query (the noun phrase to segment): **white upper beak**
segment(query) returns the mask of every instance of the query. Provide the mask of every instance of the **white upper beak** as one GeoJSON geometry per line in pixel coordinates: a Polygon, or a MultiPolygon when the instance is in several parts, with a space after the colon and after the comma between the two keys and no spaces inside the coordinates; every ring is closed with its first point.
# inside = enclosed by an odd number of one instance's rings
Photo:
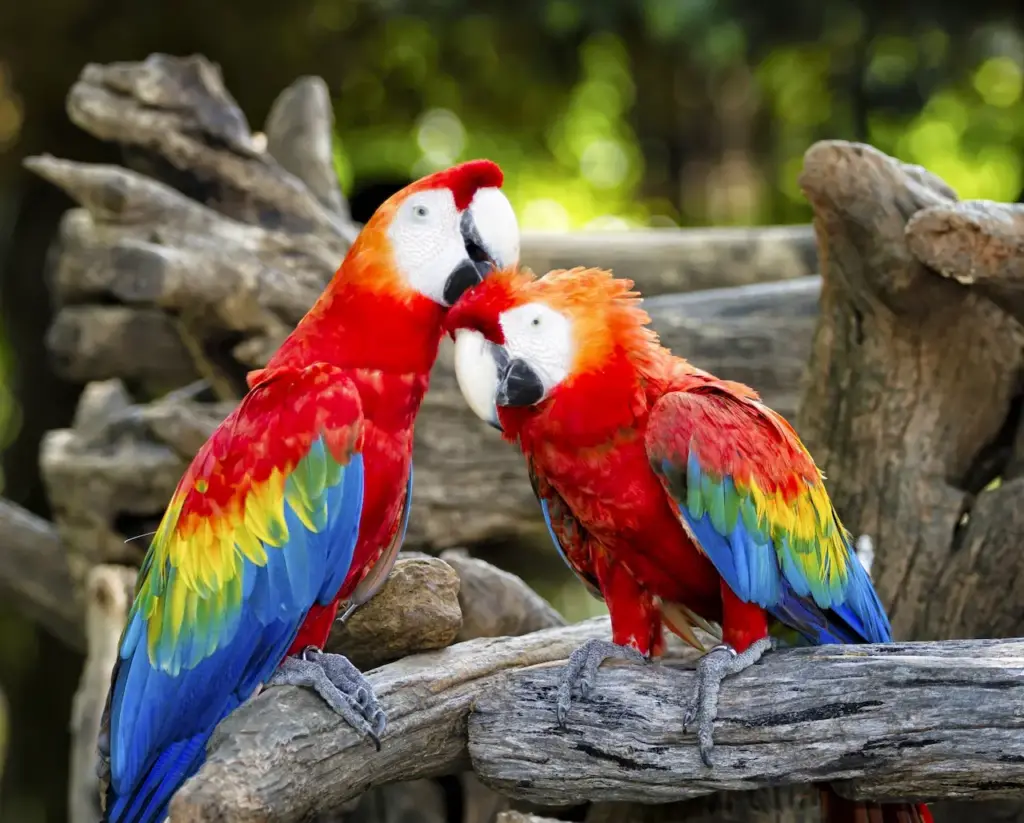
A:
{"type": "Polygon", "coordinates": [[[471,410],[480,418],[492,426],[501,430],[501,426],[498,420],[496,398],[499,381],[499,364],[496,359],[496,354],[501,351],[501,347],[496,346],[477,331],[463,328],[455,331],[455,369],[457,381],[461,392],[471,410]]]}

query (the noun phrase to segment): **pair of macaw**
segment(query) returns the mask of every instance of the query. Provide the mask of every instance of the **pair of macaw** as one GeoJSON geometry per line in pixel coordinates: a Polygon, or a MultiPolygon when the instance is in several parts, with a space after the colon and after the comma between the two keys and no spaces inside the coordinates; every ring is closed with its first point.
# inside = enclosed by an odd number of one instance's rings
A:
{"type": "MultiPolygon", "coordinates": [[[[311,687],[349,724],[378,743],[387,721],[367,680],[345,657],[321,651],[340,606],[347,603],[342,619],[373,596],[389,574],[404,538],[412,492],[413,425],[443,333],[455,336],[457,378],[471,408],[521,448],[555,546],[579,578],[610,607],[613,641],[590,641],[572,654],[559,692],[557,716],[564,724],[573,689],[592,686],[600,662],[612,656],[645,661],[663,650],[662,624],[701,649],[691,627],[720,623],[723,643],[703,656],[693,708],[702,756],[708,764],[720,681],[752,664],[775,643],[771,630],[784,625],[809,643],[889,641],[889,622],[824,491],[821,475],[792,429],[748,388],[701,372],[659,346],[629,282],[596,270],[555,271],[539,279],[518,270],[519,232],[497,165],[476,160],[421,179],[386,201],[367,223],[324,293],[265,368],[249,375],[249,393],[199,451],[177,488],[144,561],[113,676],[99,747],[108,785],[104,820],[110,823],[160,823],[176,790],[203,764],[206,742],[219,722],[260,688],[286,684],[311,687]]],[[[930,820],[925,806],[885,806],[885,822],[930,820]]],[[[830,820],[845,820],[851,811],[834,802],[830,820]]]]}

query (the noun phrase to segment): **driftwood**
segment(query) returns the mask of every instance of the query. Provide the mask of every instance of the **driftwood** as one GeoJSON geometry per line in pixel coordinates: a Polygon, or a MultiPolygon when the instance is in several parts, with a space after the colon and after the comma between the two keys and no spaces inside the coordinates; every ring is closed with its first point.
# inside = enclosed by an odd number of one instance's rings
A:
{"type": "Polygon", "coordinates": [[[765,228],[720,228],[685,230],[659,229],[589,232],[523,232],[521,253],[524,264],[538,272],[577,266],[597,266],[612,269],[618,276],[632,278],[645,295],[651,295],[747,285],[766,281],[802,277],[818,272],[814,235],[810,226],[780,226],[765,228]]]}
{"type": "Polygon", "coordinates": [[[552,702],[560,667],[540,665],[562,661],[581,640],[608,634],[606,617],[510,639],[468,641],[438,652],[410,657],[374,671],[370,677],[390,717],[390,731],[379,754],[346,728],[311,693],[288,688],[261,695],[223,722],[211,742],[208,764],[178,794],[172,806],[172,823],[289,821],[332,808],[375,785],[461,771],[469,756],[477,776],[506,795],[564,806],[589,800],[662,802],[699,796],[721,789],[745,789],[781,783],[843,781],[836,787],[849,797],[882,800],[946,797],[1014,797],[1024,789],[1024,752],[1016,751],[1024,737],[1017,707],[1024,698],[1024,641],[977,641],[784,651],[768,656],[762,665],[725,684],[716,732],[718,767],[708,771],[700,762],[693,737],[680,729],[693,674],[663,666],[605,666],[593,701],[574,703],[567,732],[556,727],[552,702]]]}
{"type": "MultiPolygon", "coordinates": [[[[336,622],[329,639],[327,649],[344,653],[360,668],[365,670],[418,652],[448,647],[455,639],[463,625],[462,603],[459,597],[460,578],[455,569],[443,561],[427,556],[402,553],[384,588],[370,601],[356,611],[346,623],[336,622]]],[[[491,567],[493,575],[498,576],[500,571],[491,567]]]]}
{"type": "MultiPolygon", "coordinates": [[[[873,537],[876,556],[872,574],[898,636],[941,637],[1017,634],[1024,628],[1024,588],[1015,583],[1024,571],[1024,480],[1017,477],[1021,454],[1021,377],[1024,364],[1024,331],[1017,321],[969,286],[939,277],[920,260],[968,278],[964,265],[976,232],[945,233],[938,245],[925,242],[943,214],[983,213],[966,208],[941,181],[919,168],[905,166],[869,147],[842,143],[820,143],[809,151],[801,183],[814,206],[821,243],[827,246],[821,316],[811,361],[809,389],[797,425],[829,479],[832,496],[850,528],[873,537]]],[[[978,272],[989,266],[991,282],[997,269],[978,251],[978,272]]]]}
{"type": "Polygon", "coordinates": [[[93,823],[100,819],[99,784],[96,768],[96,743],[120,638],[134,594],[136,574],[134,569],[115,566],[97,566],[90,571],[87,579],[85,617],[88,653],[72,708],[72,748],[70,766],[68,823],[93,823]]]}
{"type": "MultiPolygon", "coordinates": [[[[809,369],[808,389],[796,425],[829,479],[831,495],[848,528],[871,537],[876,551],[872,574],[898,637],[935,638],[1020,635],[1024,629],[1024,553],[1024,479],[1021,474],[1024,439],[1021,417],[1024,329],[1001,306],[1014,307],[1006,297],[1019,268],[1010,229],[1016,209],[998,204],[961,203],[943,182],[919,167],[908,166],[864,145],[825,141],[809,149],[800,182],[814,208],[823,272],[821,308],[809,369]]],[[[1022,818],[1021,809],[974,806],[936,808],[938,819],[988,821],[1022,818]]]]}

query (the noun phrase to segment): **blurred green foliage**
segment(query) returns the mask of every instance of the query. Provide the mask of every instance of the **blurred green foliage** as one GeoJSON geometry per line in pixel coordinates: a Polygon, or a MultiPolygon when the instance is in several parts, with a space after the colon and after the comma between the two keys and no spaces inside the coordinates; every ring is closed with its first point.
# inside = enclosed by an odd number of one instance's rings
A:
{"type": "MultiPolygon", "coordinates": [[[[759,224],[808,220],[810,213],[797,184],[803,153],[814,140],[831,137],[859,139],[940,174],[965,198],[1017,199],[1024,184],[1020,155],[1024,147],[1024,48],[1017,20],[978,8],[969,13],[932,6],[916,20],[893,21],[888,13],[840,1],[810,13],[809,4],[794,1],[757,10],[750,1],[652,0],[637,4],[613,3],[600,12],[580,1],[529,2],[541,24],[528,43],[509,47],[501,33],[517,23],[515,11],[476,13],[441,27],[429,11],[391,15],[357,44],[362,65],[334,83],[338,115],[337,167],[346,192],[367,177],[414,177],[468,157],[491,156],[507,170],[508,190],[525,228],[564,229],[654,225],[759,224]]],[[[371,3],[341,8],[332,0],[315,0],[316,18],[340,33],[357,30],[371,3]]]]}

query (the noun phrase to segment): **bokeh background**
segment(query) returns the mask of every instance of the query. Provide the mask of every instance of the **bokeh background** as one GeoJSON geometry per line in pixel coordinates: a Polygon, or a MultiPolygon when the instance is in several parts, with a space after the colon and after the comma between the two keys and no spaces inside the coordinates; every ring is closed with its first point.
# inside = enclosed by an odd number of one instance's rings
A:
{"type": "MultiPolygon", "coordinates": [[[[53,376],[42,345],[51,309],[40,271],[60,215],[71,204],[58,190],[21,170],[22,157],[44,151],[79,160],[117,162],[116,148],[94,140],[68,122],[63,97],[85,63],[144,59],[150,52],[202,53],[221,65],[229,88],[253,124],[263,122],[275,94],[300,74],[320,74],[331,88],[337,119],[336,168],[356,221],[365,220],[386,196],[422,174],[468,157],[489,156],[506,168],[508,193],[525,228],[601,230],[606,227],[740,225],[807,222],[811,214],[796,185],[804,150],[818,138],[861,140],[938,173],[963,196],[1020,201],[1024,190],[1024,10],[1018,2],[789,0],[418,0],[0,0],[0,439],[3,494],[44,517],[48,512],[36,464],[41,433],[68,424],[80,389],[53,376]]],[[[0,601],[0,769],[0,823],[56,823],[65,819],[69,709],[81,661],[0,601]]],[[[518,569],[572,619],[600,608],[574,583],[547,569],[518,569]]]]}

